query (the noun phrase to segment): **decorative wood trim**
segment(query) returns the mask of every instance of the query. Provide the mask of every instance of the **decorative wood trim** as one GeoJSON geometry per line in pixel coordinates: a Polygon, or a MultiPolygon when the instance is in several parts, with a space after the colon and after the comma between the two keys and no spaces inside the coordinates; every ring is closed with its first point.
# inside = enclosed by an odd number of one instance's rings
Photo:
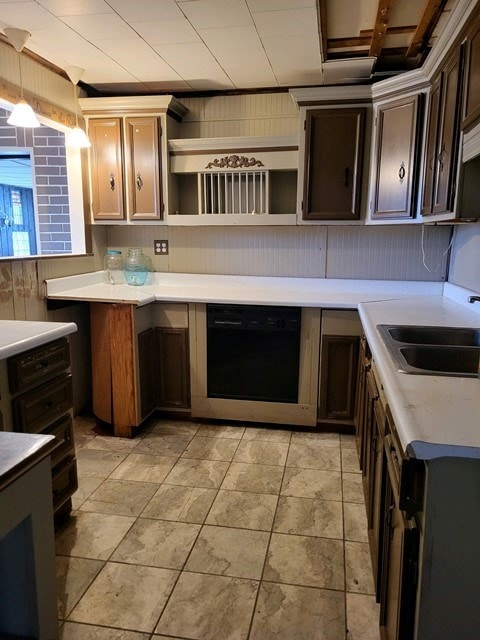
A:
{"type": "MultiPolygon", "coordinates": [[[[236,150],[240,153],[248,153],[257,151],[266,152],[277,152],[298,151],[299,147],[298,146],[272,147],[266,147],[260,149],[256,147],[240,148],[236,150]]],[[[170,149],[169,154],[171,156],[184,156],[205,155],[205,150],[201,149],[188,151],[189,150],[176,150],[170,149]]],[[[226,149],[214,149],[209,151],[214,154],[223,153],[226,149]]]]}
{"type": "Polygon", "coordinates": [[[267,151],[272,151],[297,150],[299,145],[299,135],[285,135],[283,136],[259,136],[204,138],[178,139],[172,139],[168,141],[170,155],[187,155],[212,153],[211,154],[231,152],[240,153],[267,151]]]}
{"type": "Polygon", "coordinates": [[[216,158],[212,161],[207,164],[205,168],[207,169],[218,168],[227,168],[234,169],[252,167],[258,166],[259,167],[263,167],[265,166],[261,161],[254,158],[255,157],[249,158],[245,156],[240,156],[234,154],[221,158],[216,158]]]}
{"type": "Polygon", "coordinates": [[[80,98],[79,103],[84,114],[92,115],[105,113],[109,115],[154,114],[167,113],[173,114],[181,120],[188,110],[184,105],[171,95],[149,95],[143,96],[104,97],[100,98],[80,98]]]}
{"type": "MultiPolygon", "coordinates": [[[[70,128],[74,126],[76,121],[75,114],[42,99],[38,98],[24,89],[24,100],[30,105],[37,115],[42,116],[57,123],[70,128]]],[[[21,99],[21,89],[15,85],[1,78],[0,83],[0,98],[14,105],[21,99]]]]}
{"type": "Polygon", "coordinates": [[[363,103],[371,101],[372,93],[372,87],[369,85],[348,85],[344,86],[329,86],[294,89],[288,91],[298,106],[310,106],[331,103],[339,104],[343,105],[347,103],[363,103]]]}

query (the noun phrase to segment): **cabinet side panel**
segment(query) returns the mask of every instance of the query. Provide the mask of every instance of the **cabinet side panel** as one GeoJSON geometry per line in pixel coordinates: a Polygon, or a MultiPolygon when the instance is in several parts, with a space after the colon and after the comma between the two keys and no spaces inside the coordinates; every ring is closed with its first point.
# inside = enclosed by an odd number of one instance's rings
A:
{"type": "Polygon", "coordinates": [[[110,340],[109,309],[109,305],[101,303],[90,303],[90,312],[91,347],[92,369],[92,400],[93,412],[99,419],[108,423],[112,423],[112,390],[110,340]]]}
{"type": "Polygon", "coordinates": [[[111,377],[111,384],[114,391],[113,398],[113,418],[115,435],[126,437],[131,437],[131,428],[138,425],[140,421],[136,414],[135,408],[137,407],[136,388],[135,382],[137,378],[135,358],[135,351],[133,317],[133,309],[131,305],[121,305],[112,304],[110,308],[109,321],[110,327],[111,357],[115,364],[112,368],[111,377]]]}

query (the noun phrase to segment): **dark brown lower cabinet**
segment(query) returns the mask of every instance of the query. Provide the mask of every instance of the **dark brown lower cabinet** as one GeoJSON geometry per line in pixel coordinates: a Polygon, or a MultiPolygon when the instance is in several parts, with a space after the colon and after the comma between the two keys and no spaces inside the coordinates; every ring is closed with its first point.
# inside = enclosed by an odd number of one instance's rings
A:
{"type": "Polygon", "coordinates": [[[188,328],[155,327],[155,356],[158,375],[157,386],[157,405],[161,408],[190,408],[189,377],[188,334],[188,328]]]}
{"type": "Polygon", "coordinates": [[[380,630],[382,640],[411,640],[414,636],[415,610],[418,567],[419,531],[414,517],[408,518],[406,513],[399,508],[399,468],[397,464],[396,450],[391,438],[386,436],[384,444],[384,463],[386,470],[384,477],[384,496],[382,513],[383,529],[379,547],[381,568],[379,590],[380,612],[380,630]]]}
{"type": "Polygon", "coordinates": [[[140,409],[142,419],[146,417],[150,412],[154,410],[156,404],[155,389],[155,334],[153,329],[150,328],[138,334],[137,340],[138,346],[139,375],[140,385],[140,409]]]}
{"type": "Polygon", "coordinates": [[[355,415],[356,381],[358,362],[358,347],[359,337],[353,336],[323,335],[321,345],[321,373],[320,392],[319,419],[327,421],[332,420],[352,423],[355,415]]]}

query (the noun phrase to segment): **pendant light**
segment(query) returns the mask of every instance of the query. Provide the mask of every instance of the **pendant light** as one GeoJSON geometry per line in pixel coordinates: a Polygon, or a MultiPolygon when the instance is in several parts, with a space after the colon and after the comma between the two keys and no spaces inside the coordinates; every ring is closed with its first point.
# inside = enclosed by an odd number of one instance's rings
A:
{"type": "Polygon", "coordinates": [[[78,118],[77,97],[75,88],[84,72],[84,69],[73,66],[65,67],[65,71],[72,83],[74,93],[75,107],[75,114],[76,124],[67,135],[65,142],[66,146],[78,148],[87,148],[91,146],[91,144],[85,132],[78,124],[78,118]]]}
{"type": "Polygon", "coordinates": [[[8,119],[7,123],[13,126],[28,128],[40,127],[41,125],[31,106],[27,104],[24,98],[22,73],[21,62],[21,53],[25,45],[31,34],[27,31],[15,28],[5,28],[4,33],[9,41],[18,53],[21,97],[19,102],[15,106],[8,119]]]}

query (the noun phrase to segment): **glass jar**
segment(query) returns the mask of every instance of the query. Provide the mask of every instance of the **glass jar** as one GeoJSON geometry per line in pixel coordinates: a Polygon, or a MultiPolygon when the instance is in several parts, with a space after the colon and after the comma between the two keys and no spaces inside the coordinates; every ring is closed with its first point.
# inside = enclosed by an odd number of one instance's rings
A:
{"type": "Polygon", "coordinates": [[[122,284],[125,282],[124,273],[124,262],[122,252],[118,250],[107,250],[104,260],[104,269],[106,273],[106,282],[109,284],[122,284]]]}
{"type": "Polygon", "coordinates": [[[124,271],[126,282],[131,285],[143,285],[146,281],[148,270],[146,257],[145,257],[141,248],[129,248],[127,251],[127,258],[126,256],[124,271]]]}

